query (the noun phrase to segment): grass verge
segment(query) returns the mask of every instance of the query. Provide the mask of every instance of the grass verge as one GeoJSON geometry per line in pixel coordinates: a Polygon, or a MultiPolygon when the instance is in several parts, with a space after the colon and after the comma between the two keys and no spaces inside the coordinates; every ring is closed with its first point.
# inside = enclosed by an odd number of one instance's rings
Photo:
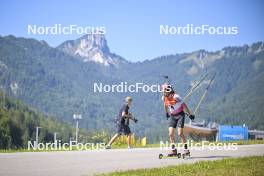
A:
{"type": "Polygon", "coordinates": [[[160,168],[146,169],[141,169],[110,173],[106,174],[100,174],[96,176],[164,176],[162,175],[169,176],[173,176],[177,175],[186,176],[225,176],[229,175],[240,176],[263,176],[264,160],[264,156],[255,156],[251,157],[231,158],[227,159],[212,161],[202,161],[192,164],[184,164],[176,166],[172,166],[160,168]]]}

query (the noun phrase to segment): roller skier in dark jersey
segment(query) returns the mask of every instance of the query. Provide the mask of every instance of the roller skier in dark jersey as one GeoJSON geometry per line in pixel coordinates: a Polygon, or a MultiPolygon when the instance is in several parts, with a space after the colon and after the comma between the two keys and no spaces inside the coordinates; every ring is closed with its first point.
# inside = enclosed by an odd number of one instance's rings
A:
{"type": "Polygon", "coordinates": [[[130,97],[126,97],[125,102],[125,103],[120,110],[117,119],[117,130],[115,135],[114,135],[106,146],[106,149],[111,149],[111,146],[114,141],[120,136],[123,135],[127,135],[127,143],[129,150],[131,147],[131,131],[129,125],[129,120],[133,120],[136,124],[138,120],[137,119],[133,117],[131,113],[129,113],[129,109],[132,103],[132,98],[130,97]]]}

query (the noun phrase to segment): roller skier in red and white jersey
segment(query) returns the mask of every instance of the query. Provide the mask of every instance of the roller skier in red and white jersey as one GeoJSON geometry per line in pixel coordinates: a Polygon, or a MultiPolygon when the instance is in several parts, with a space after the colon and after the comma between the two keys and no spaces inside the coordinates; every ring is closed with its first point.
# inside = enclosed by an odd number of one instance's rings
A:
{"type": "Polygon", "coordinates": [[[166,82],[163,86],[162,84],[162,90],[163,94],[162,99],[164,103],[164,107],[167,119],[169,120],[169,133],[170,143],[173,144],[172,147],[172,152],[167,156],[172,156],[177,155],[177,150],[174,144],[175,144],[175,130],[177,126],[178,128],[178,135],[180,136],[182,144],[184,145],[184,153],[186,154],[190,154],[190,151],[188,150],[188,146],[186,142],[186,139],[183,132],[184,128],[185,114],[187,114],[191,120],[194,120],[195,116],[188,107],[183,101],[183,100],[172,88],[172,86],[167,83],[166,82]]]}

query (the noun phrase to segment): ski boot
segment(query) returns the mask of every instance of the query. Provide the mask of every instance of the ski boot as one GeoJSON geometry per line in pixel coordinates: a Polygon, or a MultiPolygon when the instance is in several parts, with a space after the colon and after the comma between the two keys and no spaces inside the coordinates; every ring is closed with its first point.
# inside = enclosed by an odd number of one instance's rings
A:
{"type": "Polygon", "coordinates": [[[180,158],[181,157],[181,153],[179,153],[178,154],[177,149],[175,145],[172,145],[171,148],[172,149],[171,153],[168,154],[167,157],[173,157],[180,158]]]}
{"type": "Polygon", "coordinates": [[[177,156],[177,149],[176,148],[172,150],[171,153],[170,153],[166,156],[170,157],[177,156]]]}
{"type": "Polygon", "coordinates": [[[182,154],[182,158],[185,159],[187,159],[187,157],[190,157],[190,153],[189,149],[184,149],[184,153],[182,154]]]}
{"type": "Polygon", "coordinates": [[[111,149],[111,145],[106,145],[105,148],[106,150],[111,149]]]}

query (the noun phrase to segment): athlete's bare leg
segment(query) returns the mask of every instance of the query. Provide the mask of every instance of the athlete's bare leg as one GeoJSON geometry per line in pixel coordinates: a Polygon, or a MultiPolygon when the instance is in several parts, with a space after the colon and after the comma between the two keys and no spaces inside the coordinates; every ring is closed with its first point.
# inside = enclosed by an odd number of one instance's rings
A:
{"type": "Polygon", "coordinates": [[[182,144],[185,144],[186,143],[186,139],[183,132],[183,128],[178,128],[178,135],[180,136],[182,144]]]}
{"type": "Polygon", "coordinates": [[[127,139],[127,143],[129,149],[131,146],[131,134],[128,134],[127,139]]]}
{"type": "Polygon", "coordinates": [[[117,132],[111,139],[107,145],[107,146],[111,146],[114,141],[120,136],[117,132]]]}
{"type": "Polygon", "coordinates": [[[175,128],[171,127],[169,127],[169,133],[170,143],[174,143],[173,144],[175,143],[175,128]]]}

